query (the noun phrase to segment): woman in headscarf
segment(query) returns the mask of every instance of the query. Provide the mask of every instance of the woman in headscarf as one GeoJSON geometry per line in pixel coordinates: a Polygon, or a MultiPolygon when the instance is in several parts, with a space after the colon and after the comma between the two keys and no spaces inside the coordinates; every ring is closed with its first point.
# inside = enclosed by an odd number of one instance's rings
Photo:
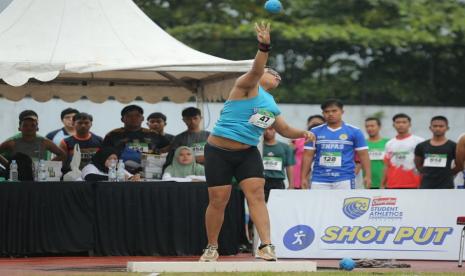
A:
{"type": "MultiPolygon", "coordinates": [[[[110,165],[113,160],[116,162],[118,161],[118,151],[114,148],[110,147],[106,147],[98,151],[93,157],[91,163],[85,166],[82,170],[82,178],[87,181],[104,181],[108,180],[108,174],[110,165]]],[[[125,170],[126,179],[135,181],[140,180],[140,176],[136,174],[135,176],[131,174],[125,170]]]]}
{"type": "Polygon", "coordinates": [[[192,149],[186,146],[181,146],[176,149],[173,159],[172,164],[167,167],[163,175],[163,180],[168,180],[174,178],[186,178],[189,176],[203,176],[205,175],[204,171],[204,167],[201,165],[196,163],[193,151],[192,149]]]}

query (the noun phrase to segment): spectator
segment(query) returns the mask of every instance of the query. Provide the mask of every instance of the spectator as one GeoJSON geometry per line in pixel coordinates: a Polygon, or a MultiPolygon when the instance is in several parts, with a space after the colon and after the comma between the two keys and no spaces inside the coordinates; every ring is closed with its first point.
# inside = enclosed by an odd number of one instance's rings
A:
{"type": "Polygon", "coordinates": [[[162,113],[158,112],[154,112],[149,115],[147,119],[147,124],[149,128],[150,129],[156,132],[160,135],[165,137],[170,143],[173,141],[174,137],[175,136],[164,132],[164,129],[167,124],[167,120],[166,116],[162,113]]]}
{"type": "Polygon", "coordinates": [[[393,125],[397,132],[397,136],[389,140],[386,145],[386,153],[384,158],[385,168],[382,184],[383,188],[393,189],[408,188],[406,189],[418,188],[421,180],[418,172],[415,167],[414,158],[414,152],[416,145],[423,141],[423,138],[410,134],[411,122],[411,118],[406,114],[400,113],[393,116],[393,125]]]}
{"type": "MultiPolygon", "coordinates": [[[[125,162],[129,160],[135,161],[138,164],[140,164],[141,158],[141,153],[158,153],[166,151],[166,147],[169,145],[169,141],[164,137],[152,130],[140,127],[144,119],[143,115],[144,111],[140,106],[134,105],[128,105],[121,110],[121,119],[124,124],[124,127],[113,130],[106,135],[103,142],[103,147],[111,147],[115,148],[120,156],[125,162]]],[[[138,168],[131,168],[136,170],[138,168]]]]}
{"type": "MultiPolygon", "coordinates": [[[[33,117],[37,119],[38,122],[38,115],[35,111],[31,110],[23,110],[19,115],[18,119],[20,122],[24,119],[23,118],[29,117],[33,117]]],[[[9,163],[7,159],[11,156],[8,156],[8,152],[0,151],[0,153],[4,159],[0,159],[0,161],[2,161],[3,166],[8,166],[9,163]]],[[[23,137],[22,136],[22,134],[19,130],[19,132],[7,139],[7,140],[11,140],[19,138],[23,137]]],[[[47,158],[45,158],[43,159],[49,160],[50,154],[51,153],[47,152],[47,158]]],[[[40,135],[36,134],[38,137],[42,137],[40,135]]]]}
{"type": "Polygon", "coordinates": [[[100,136],[93,134],[90,130],[92,126],[93,118],[91,114],[85,113],[77,113],[73,118],[73,125],[75,129],[75,135],[69,137],[62,140],[60,148],[67,153],[68,158],[63,167],[63,172],[69,171],[69,165],[73,157],[74,153],[74,148],[77,143],[80,149],[81,155],[81,161],[79,169],[81,169],[91,162],[92,157],[101,147],[103,140],[100,136]]]}
{"type": "Polygon", "coordinates": [[[303,161],[301,176],[301,180],[304,186],[308,186],[310,172],[312,171],[311,166],[314,159],[311,187],[313,189],[355,189],[355,151],[357,152],[361,162],[363,170],[365,173],[364,182],[366,187],[370,187],[371,181],[371,175],[367,144],[361,130],[346,123],[341,119],[344,112],[342,101],[331,99],[322,104],[321,107],[326,123],[310,130],[315,136],[317,140],[306,144],[303,161]]]}
{"type": "Polygon", "coordinates": [[[17,137],[11,140],[7,140],[0,145],[0,152],[7,152],[11,156],[20,152],[30,157],[34,162],[42,159],[46,159],[48,150],[57,156],[52,160],[63,161],[66,159],[66,153],[63,151],[51,141],[45,138],[36,135],[38,128],[38,118],[33,115],[28,115],[22,117],[19,123],[19,130],[21,133],[21,137],[17,137]]]}
{"type": "Polygon", "coordinates": [[[183,120],[187,127],[187,130],[175,136],[175,137],[171,145],[171,153],[167,160],[168,165],[172,159],[173,154],[176,149],[181,146],[187,146],[193,149],[196,160],[197,163],[202,164],[204,163],[204,147],[209,136],[210,132],[201,129],[200,125],[202,120],[201,112],[200,109],[193,107],[188,107],[182,111],[182,116],[183,120]]]}
{"type": "Polygon", "coordinates": [[[452,169],[451,165],[453,160],[455,160],[456,148],[456,143],[447,139],[445,134],[449,128],[447,118],[443,116],[436,116],[431,119],[430,129],[433,134],[432,139],[427,140],[418,144],[415,149],[415,164],[417,169],[421,174],[421,180],[420,189],[454,189],[454,175],[458,173],[461,169],[457,166],[452,169]]]}
{"type": "Polygon", "coordinates": [[[318,126],[325,123],[325,120],[323,116],[318,114],[316,114],[308,117],[307,122],[307,129],[309,130],[314,127],[318,126]]]}
{"type": "Polygon", "coordinates": [[[64,127],[60,129],[55,130],[51,132],[46,135],[46,138],[52,141],[58,146],[59,146],[62,140],[75,134],[75,131],[73,123],[73,116],[80,112],[79,111],[75,109],[71,108],[67,108],[62,111],[60,116],[64,127]]]}
{"type": "Polygon", "coordinates": [[[459,183],[457,187],[460,188],[464,188],[465,184],[465,173],[464,169],[465,161],[465,134],[462,134],[458,139],[456,150],[456,158],[455,162],[457,167],[457,170],[462,172],[462,179],[458,181],[459,183]]]}
{"type": "MultiPolygon", "coordinates": [[[[301,184],[301,177],[300,179],[302,163],[303,155],[304,151],[305,139],[301,138],[299,139],[292,140],[292,145],[294,149],[295,160],[295,164],[293,167],[293,181],[289,183],[289,189],[306,189],[309,187],[303,187],[301,184]]],[[[314,115],[308,116],[307,123],[307,129],[309,130],[324,123],[324,117],[318,114],[314,115]]]]}
{"type": "Polygon", "coordinates": [[[196,162],[192,148],[185,146],[181,146],[176,149],[174,156],[172,164],[168,166],[165,170],[163,177],[164,180],[168,180],[172,178],[185,178],[191,176],[202,176],[205,182],[204,175],[205,177],[204,167],[196,162]]]}
{"type": "Polygon", "coordinates": [[[265,181],[264,191],[265,193],[265,201],[268,202],[269,194],[271,189],[285,189],[284,181],[287,175],[290,190],[294,187],[289,183],[293,183],[293,166],[295,163],[294,154],[291,148],[286,144],[276,140],[276,132],[273,127],[269,127],[264,131],[263,156],[263,161],[265,181]]]}
{"type": "MultiPolygon", "coordinates": [[[[92,158],[91,162],[82,169],[82,179],[89,181],[108,181],[108,173],[110,165],[113,160],[117,162],[118,160],[118,153],[117,149],[109,147],[105,147],[98,151],[92,158]]],[[[126,180],[136,181],[140,181],[140,176],[137,174],[134,175],[125,170],[125,176],[126,180]]]]}
{"type": "Polygon", "coordinates": [[[369,151],[368,149],[371,165],[371,174],[372,176],[370,189],[379,189],[383,178],[384,169],[384,165],[385,147],[389,139],[381,137],[380,133],[381,127],[381,122],[378,118],[370,117],[365,120],[365,128],[368,135],[368,140],[367,140],[369,151]]]}

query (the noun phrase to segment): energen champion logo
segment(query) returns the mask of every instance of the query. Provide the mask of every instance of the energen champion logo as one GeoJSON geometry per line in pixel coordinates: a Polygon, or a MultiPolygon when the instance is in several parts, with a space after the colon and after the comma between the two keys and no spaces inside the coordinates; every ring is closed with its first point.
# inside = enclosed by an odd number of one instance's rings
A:
{"type": "Polygon", "coordinates": [[[370,200],[369,198],[357,197],[353,197],[351,198],[347,198],[344,200],[343,207],[343,213],[348,217],[352,219],[354,219],[358,218],[367,212],[369,208],[370,204],[370,200]]]}
{"type": "Polygon", "coordinates": [[[399,208],[396,197],[373,197],[372,202],[369,214],[369,219],[402,219],[403,213],[399,208]]]}

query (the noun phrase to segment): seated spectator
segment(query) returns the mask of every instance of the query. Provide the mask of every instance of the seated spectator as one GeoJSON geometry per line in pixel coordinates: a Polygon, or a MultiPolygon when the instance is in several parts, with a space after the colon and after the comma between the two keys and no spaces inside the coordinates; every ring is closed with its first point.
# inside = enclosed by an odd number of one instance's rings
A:
{"type": "Polygon", "coordinates": [[[0,152],[4,152],[8,153],[10,157],[20,152],[30,157],[33,161],[44,160],[47,158],[47,150],[53,153],[56,155],[53,161],[64,161],[66,158],[66,153],[63,151],[51,141],[45,138],[37,136],[36,134],[38,130],[38,120],[36,116],[31,115],[21,118],[19,125],[19,129],[21,133],[21,137],[17,137],[3,142],[0,146],[0,152]]]}
{"type": "Polygon", "coordinates": [[[209,136],[210,132],[201,129],[200,125],[202,120],[201,113],[200,109],[193,107],[188,107],[182,111],[182,118],[187,127],[187,130],[175,136],[170,148],[171,149],[170,154],[167,159],[167,164],[171,164],[174,152],[178,147],[183,146],[187,146],[193,149],[194,154],[197,163],[204,164],[204,147],[209,136]]]}
{"type": "Polygon", "coordinates": [[[172,180],[176,178],[189,178],[190,180],[205,181],[204,172],[204,167],[201,165],[196,163],[194,156],[193,150],[186,146],[182,146],[177,148],[175,152],[172,164],[167,167],[163,175],[163,180],[172,180]]]}
{"type": "Polygon", "coordinates": [[[127,160],[133,161],[140,167],[127,166],[128,170],[134,172],[140,169],[141,157],[141,153],[154,153],[158,154],[168,151],[169,141],[164,137],[152,130],[141,127],[143,120],[144,122],[143,110],[140,106],[134,105],[130,105],[123,108],[121,112],[121,119],[124,124],[124,127],[113,130],[106,135],[103,141],[103,147],[112,147],[116,149],[118,154],[125,162],[128,166],[127,160]]]}
{"type": "Polygon", "coordinates": [[[103,140],[100,136],[94,134],[89,130],[92,126],[93,119],[92,115],[85,113],[77,113],[73,118],[73,125],[76,131],[75,135],[69,137],[62,140],[60,147],[62,150],[66,152],[68,157],[66,161],[63,166],[63,172],[65,173],[70,170],[69,166],[74,154],[74,148],[76,144],[79,144],[81,155],[81,161],[79,169],[81,169],[91,162],[92,158],[95,154],[101,147],[103,140]]]}
{"type": "Polygon", "coordinates": [[[164,129],[167,124],[167,120],[166,116],[162,113],[158,112],[154,112],[149,115],[147,119],[147,124],[149,128],[150,129],[165,137],[170,143],[173,141],[174,137],[175,136],[164,132],[164,129]]]}
{"type": "MultiPolygon", "coordinates": [[[[82,179],[89,181],[108,181],[108,173],[110,165],[113,160],[118,161],[118,152],[115,148],[107,147],[98,151],[92,158],[91,163],[85,166],[82,170],[82,179]]],[[[126,180],[136,181],[140,180],[140,176],[137,174],[134,175],[125,170],[126,180]]]]}
{"type": "Polygon", "coordinates": [[[79,111],[75,109],[71,108],[67,108],[61,112],[61,120],[63,124],[63,127],[59,129],[55,130],[51,132],[46,135],[46,138],[52,141],[58,146],[59,146],[62,140],[75,134],[75,129],[73,123],[73,116],[80,112],[79,111]]]}

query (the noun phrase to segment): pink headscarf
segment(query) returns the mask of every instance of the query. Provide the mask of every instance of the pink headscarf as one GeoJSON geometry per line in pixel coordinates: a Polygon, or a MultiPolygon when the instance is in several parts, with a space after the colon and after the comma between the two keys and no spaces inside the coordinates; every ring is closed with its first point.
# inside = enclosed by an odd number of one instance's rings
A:
{"type": "Polygon", "coordinates": [[[300,189],[301,187],[301,176],[300,178],[301,173],[303,154],[304,152],[305,138],[298,138],[300,139],[293,140],[292,143],[294,144],[295,162],[296,162],[294,166],[293,167],[293,176],[294,174],[293,184],[294,188],[300,189]]]}

